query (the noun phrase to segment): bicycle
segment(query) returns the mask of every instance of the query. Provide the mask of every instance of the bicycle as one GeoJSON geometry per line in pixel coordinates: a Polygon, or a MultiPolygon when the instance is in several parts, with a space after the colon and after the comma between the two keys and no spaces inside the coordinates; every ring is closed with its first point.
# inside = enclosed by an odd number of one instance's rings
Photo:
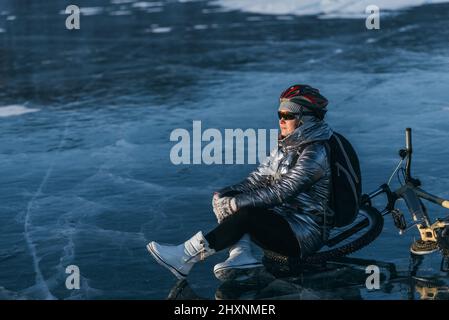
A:
{"type": "Polygon", "coordinates": [[[410,250],[413,255],[423,255],[439,250],[442,254],[441,270],[449,272],[449,215],[443,219],[438,218],[432,223],[422,199],[438,204],[449,210],[449,201],[425,191],[421,188],[421,180],[411,177],[411,169],[413,149],[411,128],[406,128],[406,148],[399,150],[400,161],[387,182],[374,191],[361,197],[360,209],[356,221],[345,228],[335,228],[321,250],[315,254],[300,260],[287,257],[268,251],[264,251],[264,263],[268,270],[275,268],[277,272],[291,272],[309,264],[320,264],[346,256],[368,245],[382,233],[385,215],[391,214],[395,226],[399,229],[399,233],[403,234],[415,226],[419,229],[420,239],[414,242],[410,250]],[[404,200],[414,222],[411,226],[407,226],[404,214],[394,206],[399,199],[404,200]],[[381,212],[373,205],[372,200],[384,193],[387,197],[387,204],[381,212]],[[394,175],[397,175],[400,185],[396,190],[391,190],[390,185],[394,175]],[[404,174],[402,182],[398,173],[404,174]],[[405,169],[403,165],[405,160],[405,169]]]}

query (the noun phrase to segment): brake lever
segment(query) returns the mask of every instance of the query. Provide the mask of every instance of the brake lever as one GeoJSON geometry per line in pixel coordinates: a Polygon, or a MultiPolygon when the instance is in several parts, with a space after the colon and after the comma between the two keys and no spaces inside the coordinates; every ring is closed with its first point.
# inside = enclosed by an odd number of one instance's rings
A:
{"type": "Polygon", "coordinates": [[[411,177],[406,181],[411,184],[415,187],[420,187],[421,185],[421,181],[418,179],[416,179],[411,177]]]}
{"type": "Polygon", "coordinates": [[[408,151],[405,149],[400,149],[399,151],[399,155],[403,161],[407,156],[408,154],[408,151]]]}

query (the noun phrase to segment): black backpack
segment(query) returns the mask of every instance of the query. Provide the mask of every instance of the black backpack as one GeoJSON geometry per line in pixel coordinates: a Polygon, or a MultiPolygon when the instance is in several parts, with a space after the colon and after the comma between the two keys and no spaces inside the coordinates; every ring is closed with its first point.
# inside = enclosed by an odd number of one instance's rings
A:
{"type": "Polygon", "coordinates": [[[358,157],[354,149],[349,141],[345,137],[338,133],[334,132],[330,139],[326,143],[326,147],[330,161],[332,175],[331,182],[331,196],[329,204],[330,208],[334,212],[332,225],[336,227],[343,227],[352,223],[358,214],[362,190],[361,186],[361,171],[358,157]]]}

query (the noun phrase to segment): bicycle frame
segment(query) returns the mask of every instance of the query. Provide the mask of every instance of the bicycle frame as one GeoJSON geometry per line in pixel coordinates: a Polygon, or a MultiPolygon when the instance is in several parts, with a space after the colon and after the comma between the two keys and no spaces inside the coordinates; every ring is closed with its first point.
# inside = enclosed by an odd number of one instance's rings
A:
{"type": "Polygon", "coordinates": [[[422,199],[435,203],[445,208],[449,209],[449,201],[429,193],[420,188],[421,182],[417,179],[412,178],[411,173],[412,148],[411,129],[407,127],[406,132],[406,149],[400,149],[399,154],[402,160],[406,159],[405,179],[405,183],[396,190],[392,191],[388,184],[383,184],[376,190],[368,195],[364,195],[362,202],[371,206],[371,199],[381,194],[386,194],[388,202],[385,208],[381,213],[384,215],[392,213],[395,224],[400,230],[401,234],[409,229],[405,224],[405,220],[402,213],[395,208],[395,204],[398,199],[404,200],[414,222],[412,226],[416,225],[420,233],[422,241],[437,241],[438,236],[437,231],[444,228],[449,225],[449,219],[444,220],[438,219],[435,223],[431,223],[427,210],[421,200],[422,199]]]}

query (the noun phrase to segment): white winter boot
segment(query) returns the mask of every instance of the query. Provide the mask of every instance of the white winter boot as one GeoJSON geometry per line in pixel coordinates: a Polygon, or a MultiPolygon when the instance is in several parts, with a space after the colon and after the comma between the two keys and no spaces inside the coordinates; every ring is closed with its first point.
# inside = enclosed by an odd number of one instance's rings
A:
{"type": "Polygon", "coordinates": [[[147,246],[148,250],[156,260],[160,264],[167,268],[179,279],[185,279],[195,263],[215,253],[215,250],[210,248],[208,243],[201,231],[181,245],[162,245],[152,241],[147,246]]]}
{"type": "Polygon", "coordinates": [[[229,249],[229,256],[227,260],[214,266],[214,273],[216,277],[220,280],[228,280],[234,277],[238,274],[238,270],[246,269],[250,269],[262,267],[262,263],[254,257],[252,253],[250,236],[246,233],[238,242],[229,249]]]}

